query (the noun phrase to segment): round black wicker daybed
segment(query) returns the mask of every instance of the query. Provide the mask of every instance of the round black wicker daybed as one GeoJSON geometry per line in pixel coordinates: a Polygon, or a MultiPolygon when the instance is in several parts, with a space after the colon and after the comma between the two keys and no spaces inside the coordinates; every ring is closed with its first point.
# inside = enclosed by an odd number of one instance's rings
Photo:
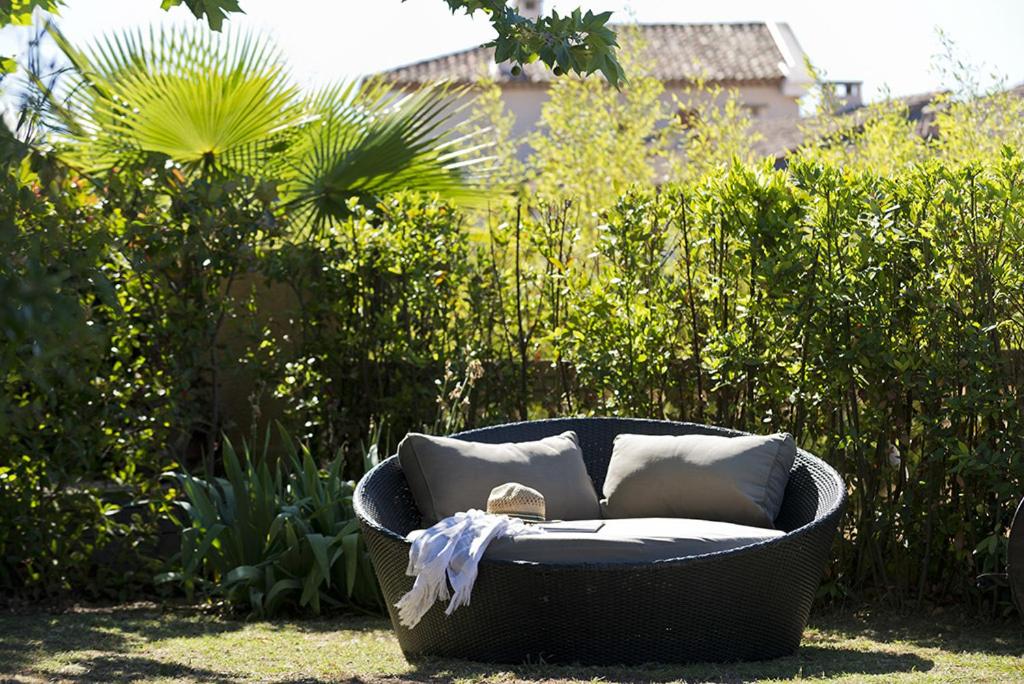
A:
{"type": "MultiPolygon", "coordinates": [[[[593,664],[760,660],[791,654],[797,650],[845,502],[844,485],[835,470],[802,449],[797,455],[775,526],[787,534],[775,539],[728,551],[648,563],[553,565],[482,559],[470,604],[445,617],[442,603],[434,606],[413,630],[400,626],[394,605],[413,583],[406,573],[410,545],[404,536],[421,526],[420,516],[396,456],[374,467],[357,486],[354,504],[402,650],[407,657],[434,656],[503,663],[550,662],[593,664]]],[[[664,435],[699,434],[737,436],[745,433],[702,425],[637,419],[575,418],[516,423],[474,430],[454,435],[465,440],[493,443],[534,440],[572,430],[577,433],[590,477],[600,492],[617,433],[664,435]]]]}

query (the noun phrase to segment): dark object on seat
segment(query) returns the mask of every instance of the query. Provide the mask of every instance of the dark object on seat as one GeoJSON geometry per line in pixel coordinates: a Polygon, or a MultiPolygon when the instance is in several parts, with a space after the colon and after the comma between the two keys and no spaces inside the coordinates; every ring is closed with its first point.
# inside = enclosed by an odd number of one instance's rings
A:
{"type": "MultiPolygon", "coordinates": [[[[370,471],[357,486],[354,504],[402,650],[407,657],[434,656],[507,663],[546,662],[593,664],[761,660],[792,654],[798,647],[845,503],[845,489],[839,474],[819,459],[801,449],[796,458],[775,527],[786,535],[733,550],[652,563],[548,564],[482,559],[470,604],[445,617],[442,603],[433,607],[413,630],[400,626],[394,604],[414,583],[405,573],[410,545],[404,536],[423,525],[397,458],[391,457],[370,471]]],[[[583,418],[525,422],[481,429],[455,435],[462,439],[492,443],[531,440],[576,430],[591,480],[600,492],[616,434],[698,434],[736,436],[744,433],[702,425],[637,419],[583,418]]]]}
{"type": "Polygon", "coordinates": [[[1007,558],[1007,573],[984,573],[976,578],[979,589],[985,590],[1000,586],[1009,586],[1013,600],[1020,614],[1024,617],[1024,500],[1022,500],[1017,509],[1009,531],[1007,558]]]}

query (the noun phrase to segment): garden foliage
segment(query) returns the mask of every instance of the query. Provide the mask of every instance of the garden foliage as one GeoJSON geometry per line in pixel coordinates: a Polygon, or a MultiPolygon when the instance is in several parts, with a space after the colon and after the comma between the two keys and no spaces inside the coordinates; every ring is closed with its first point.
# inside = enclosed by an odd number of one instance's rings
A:
{"type": "MultiPolygon", "coordinates": [[[[94,553],[140,539],[171,494],[159,474],[184,469],[179,483],[193,506],[174,580],[268,613],[287,605],[315,609],[336,602],[373,603],[347,500],[364,464],[354,457],[371,424],[386,421],[390,434],[572,414],[626,415],[699,421],[759,432],[784,430],[838,468],[849,485],[850,507],[822,595],[908,602],[955,600],[982,607],[973,575],[1004,568],[1006,524],[1024,488],[1024,157],[1020,135],[1024,106],[1010,95],[950,97],[940,105],[936,139],[922,140],[891,102],[849,119],[822,115],[785,170],[754,158],[738,133],[750,123],[735,102],[676,129],[666,108],[617,131],[606,119],[662,102],[657,85],[636,75],[620,94],[576,81],[558,82],[526,163],[502,160],[498,168],[524,175],[526,191],[513,194],[495,182],[487,210],[463,208],[428,192],[360,193],[360,185],[337,184],[323,220],[310,219],[309,205],[289,200],[289,176],[138,146],[137,127],[112,132],[131,152],[129,163],[68,166],[97,147],[68,134],[54,150],[5,141],[0,268],[0,388],[0,583],[37,596],[87,589],[98,595],[130,590],[97,573],[94,553]],[[236,457],[220,436],[260,434],[278,419],[310,449],[288,457],[286,440],[271,442],[266,455],[236,457]],[[117,521],[118,497],[144,502],[149,514],[117,521]]],[[[476,130],[488,117],[508,132],[510,123],[492,96],[476,130]]],[[[504,141],[495,148],[508,156],[517,145],[504,141]]]]}
{"type": "MultiPolygon", "coordinates": [[[[144,543],[150,532],[140,520],[118,520],[114,515],[124,498],[121,488],[146,466],[149,450],[139,446],[154,437],[148,411],[126,396],[138,378],[121,370],[118,349],[112,349],[103,324],[121,313],[116,288],[100,266],[118,225],[98,210],[96,196],[53,158],[32,152],[5,132],[3,173],[0,189],[0,427],[0,587],[26,589],[33,595],[58,594],[73,588],[93,596],[118,596],[146,582],[147,572],[131,549],[144,543]],[[117,549],[128,554],[135,562],[126,567],[113,561],[98,565],[90,561],[96,551],[117,549]]],[[[146,502],[152,486],[140,480],[128,497],[146,502]]]]}
{"type": "MultiPolygon", "coordinates": [[[[318,615],[323,608],[353,605],[380,610],[377,586],[352,507],[353,482],[343,479],[344,456],[339,454],[321,471],[307,446],[297,446],[283,429],[280,437],[287,457],[276,460],[269,451],[269,433],[260,453],[254,454],[246,444],[240,459],[229,441],[223,446],[224,477],[202,478],[186,473],[171,473],[188,500],[181,503],[189,519],[182,533],[181,554],[172,560],[172,566],[181,569],[161,574],[157,583],[179,583],[191,599],[199,588],[206,595],[220,595],[231,603],[248,607],[254,616],[270,616],[288,609],[305,608],[318,615]]],[[[376,464],[376,444],[367,450],[362,468],[376,464]]]]}

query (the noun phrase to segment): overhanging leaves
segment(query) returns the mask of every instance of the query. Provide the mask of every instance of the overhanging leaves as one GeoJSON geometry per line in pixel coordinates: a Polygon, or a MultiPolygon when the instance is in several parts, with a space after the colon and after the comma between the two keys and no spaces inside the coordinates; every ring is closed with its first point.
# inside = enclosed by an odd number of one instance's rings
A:
{"type": "Polygon", "coordinates": [[[205,17],[211,29],[215,31],[220,31],[223,23],[229,13],[242,12],[237,0],[162,0],[161,7],[166,10],[184,3],[198,20],[205,17]]]}

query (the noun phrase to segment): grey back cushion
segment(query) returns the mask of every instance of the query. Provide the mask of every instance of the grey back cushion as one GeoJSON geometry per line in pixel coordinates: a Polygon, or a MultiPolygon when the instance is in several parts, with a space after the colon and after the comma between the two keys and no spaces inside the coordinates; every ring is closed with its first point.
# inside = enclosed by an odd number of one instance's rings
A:
{"type": "Polygon", "coordinates": [[[728,437],[704,435],[665,436],[620,434],[615,439],[603,491],[605,497],[604,512],[608,518],[671,517],[704,519],[772,529],[781,506],[796,452],[794,440],[789,434],[728,437]]]}
{"type": "Polygon", "coordinates": [[[533,488],[544,494],[548,519],[561,520],[595,519],[600,517],[600,504],[594,487],[587,473],[575,432],[571,431],[532,442],[490,444],[411,433],[400,443],[398,450],[399,461],[425,525],[431,525],[443,518],[471,508],[485,510],[488,497],[493,487],[514,481],[533,488]]]}

